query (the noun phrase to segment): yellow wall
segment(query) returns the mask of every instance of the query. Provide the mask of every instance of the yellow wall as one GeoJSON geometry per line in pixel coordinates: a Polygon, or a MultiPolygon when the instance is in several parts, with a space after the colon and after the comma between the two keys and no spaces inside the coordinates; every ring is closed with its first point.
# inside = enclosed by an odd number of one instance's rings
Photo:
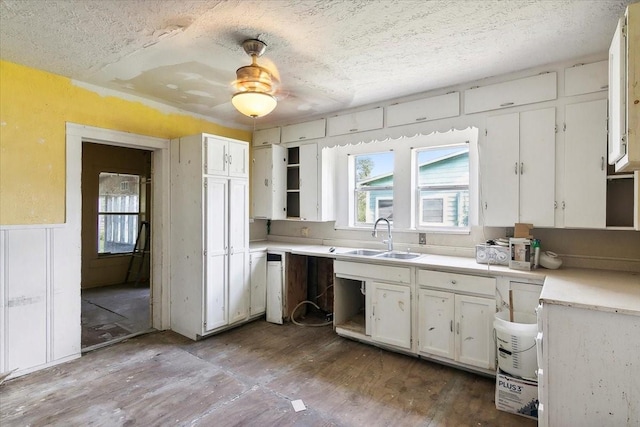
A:
{"type": "Polygon", "coordinates": [[[163,138],[174,138],[204,132],[246,141],[251,139],[251,132],[225,127],[184,114],[167,114],[142,104],[113,97],[105,97],[72,84],[71,79],[0,60],[0,225],[45,224],[65,223],[65,126],[67,122],[163,138]]]}

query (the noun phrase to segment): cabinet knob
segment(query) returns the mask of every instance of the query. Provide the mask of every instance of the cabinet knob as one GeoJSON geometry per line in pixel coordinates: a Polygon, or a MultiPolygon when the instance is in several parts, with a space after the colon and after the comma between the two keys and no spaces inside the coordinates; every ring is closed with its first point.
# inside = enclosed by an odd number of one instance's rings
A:
{"type": "Polygon", "coordinates": [[[416,121],[423,121],[427,119],[426,115],[425,117],[419,117],[414,120],[416,121]]]}
{"type": "Polygon", "coordinates": [[[505,107],[514,105],[514,102],[508,102],[500,104],[500,107],[505,107]]]}
{"type": "Polygon", "coordinates": [[[451,280],[451,284],[455,285],[456,283],[457,285],[457,281],[455,280],[451,280]]]}

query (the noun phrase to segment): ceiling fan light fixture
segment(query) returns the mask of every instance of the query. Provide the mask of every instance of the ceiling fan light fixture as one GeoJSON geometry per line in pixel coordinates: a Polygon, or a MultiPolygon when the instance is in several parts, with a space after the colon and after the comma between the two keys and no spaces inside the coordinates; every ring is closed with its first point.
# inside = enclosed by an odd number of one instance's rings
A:
{"type": "Polygon", "coordinates": [[[252,60],[251,65],[241,67],[237,69],[236,74],[237,80],[233,83],[237,91],[232,98],[232,104],[240,113],[253,118],[260,117],[268,114],[274,110],[277,104],[277,100],[272,94],[272,77],[270,72],[266,68],[262,67],[257,64],[257,58],[263,54],[266,48],[266,44],[260,40],[254,39],[244,40],[242,46],[246,53],[251,56],[252,60]]]}
{"type": "Polygon", "coordinates": [[[243,92],[239,92],[233,95],[232,100],[233,106],[241,113],[247,116],[255,118],[265,116],[274,110],[277,104],[277,101],[275,97],[268,93],[259,91],[245,91],[243,92]]]}

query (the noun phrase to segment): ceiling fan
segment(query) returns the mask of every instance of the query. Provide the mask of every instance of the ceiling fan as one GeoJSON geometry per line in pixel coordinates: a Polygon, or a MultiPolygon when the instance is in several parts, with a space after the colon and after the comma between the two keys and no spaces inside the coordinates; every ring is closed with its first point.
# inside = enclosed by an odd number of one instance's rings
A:
{"type": "Polygon", "coordinates": [[[243,49],[252,59],[251,65],[244,66],[237,69],[236,74],[236,80],[232,83],[236,91],[232,97],[232,103],[239,112],[247,116],[255,118],[263,116],[268,114],[274,110],[277,104],[277,100],[274,95],[275,90],[274,81],[277,81],[269,70],[257,64],[257,58],[263,55],[266,49],[266,44],[258,39],[248,39],[242,42],[243,49]]]}

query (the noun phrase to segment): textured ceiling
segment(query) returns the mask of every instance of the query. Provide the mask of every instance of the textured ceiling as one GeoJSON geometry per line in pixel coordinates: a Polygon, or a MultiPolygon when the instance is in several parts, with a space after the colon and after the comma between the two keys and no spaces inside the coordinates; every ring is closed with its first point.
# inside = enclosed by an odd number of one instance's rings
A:
{"type": "Polygon", "coordinates": [[[239,44],[246,38],[259,38],[268,44],[266,54],[257,61],[279,76],[278,107],[268,116],[258,119],[258,124],[291,122],[313,116],[573,58],[577,58],[606,51],[619,18],[629,0],[350,0],[229,1],[157,0],[0,0],[0,58],[82,81],[136,95],[208,117],[213,121],[232,126],[251,126],[252,121],[234,110],[230,102],[236,69],[251,62],[239,44]]]}

